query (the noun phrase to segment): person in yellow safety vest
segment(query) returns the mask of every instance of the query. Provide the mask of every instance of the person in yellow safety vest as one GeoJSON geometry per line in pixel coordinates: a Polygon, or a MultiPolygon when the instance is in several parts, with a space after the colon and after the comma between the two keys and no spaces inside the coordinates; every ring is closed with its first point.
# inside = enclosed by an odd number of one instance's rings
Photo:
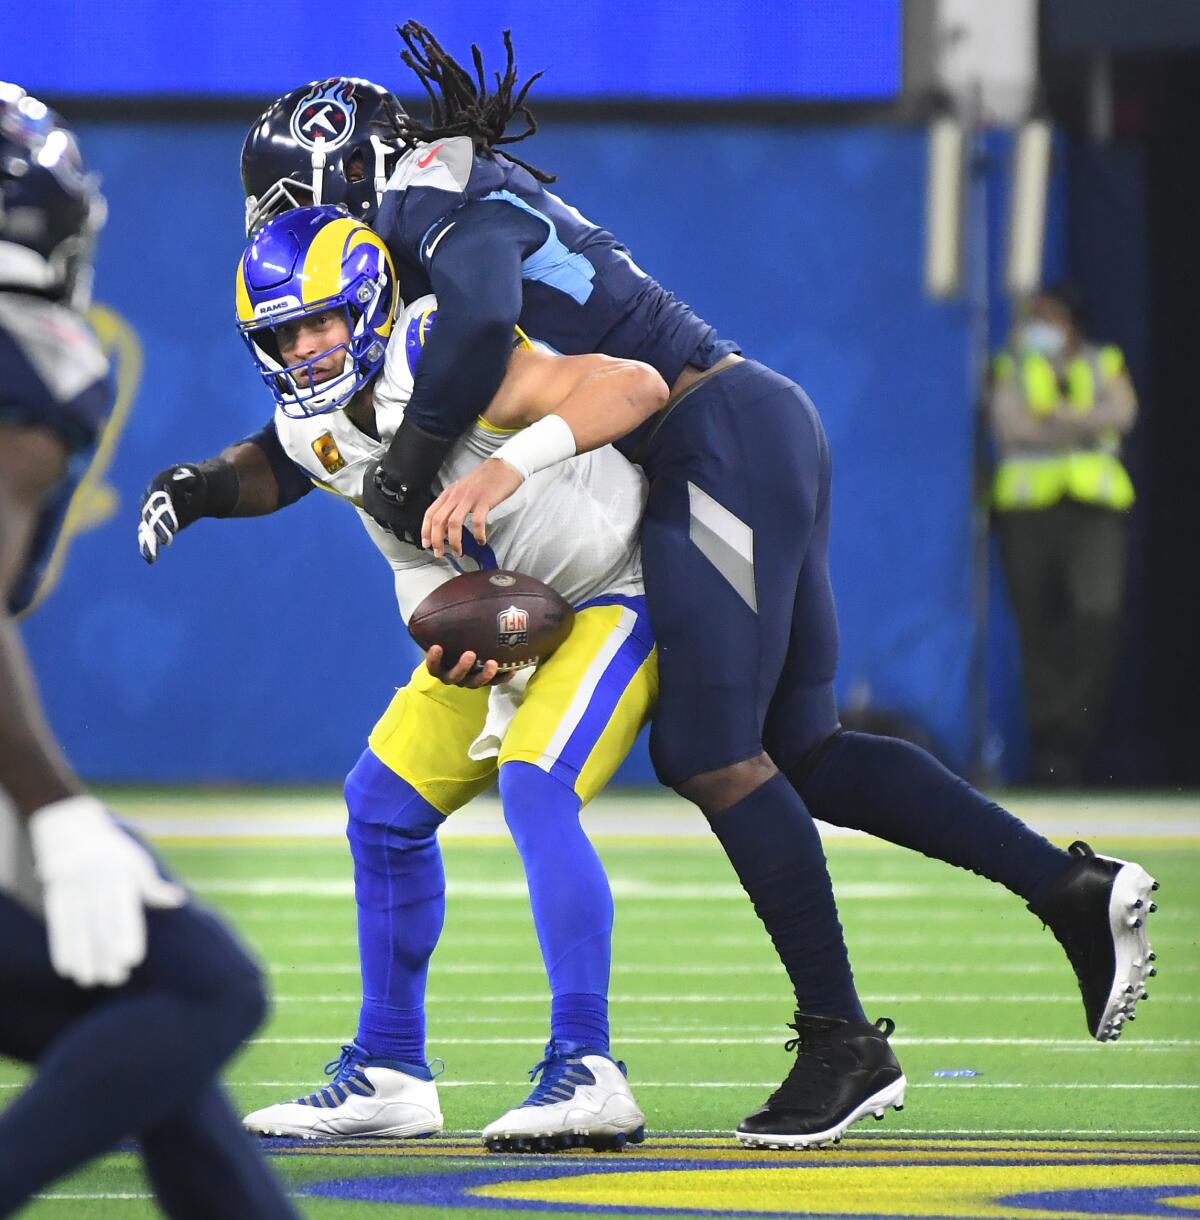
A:
{"type": "Polygon", "coordinates": [[[1081,311],[1073,291],[1045,290],[1031,300],[1014,330],[1010,346],[994,358],[988,412],[999,461],[992,489],[992,507],[1020,639],[1024,685],[1033,756],[1033,780],[1062,786],[1078,783],[1104,707],[1118,643],[1126,561],[1126,518],[1135,498],[1132,482],[1120,459],[1120,441],[1134,424],[1137,400],[1119,347],[1094,345],[1083,335],[1081,311]]]}

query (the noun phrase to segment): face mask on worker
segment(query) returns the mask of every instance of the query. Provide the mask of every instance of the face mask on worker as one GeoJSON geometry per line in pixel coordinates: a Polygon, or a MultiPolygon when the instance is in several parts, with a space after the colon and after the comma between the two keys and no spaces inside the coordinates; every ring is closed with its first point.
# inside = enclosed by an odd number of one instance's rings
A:
{"type": "Polygon", "coordinates": [[[1067,343],[1067,333],[1061,326],[1041,320],[1033,320],[1024,324],[1021,331],[1021,343],[1023,348],[1052,359],[1058,356],[1065,350],[1067,343]]]}

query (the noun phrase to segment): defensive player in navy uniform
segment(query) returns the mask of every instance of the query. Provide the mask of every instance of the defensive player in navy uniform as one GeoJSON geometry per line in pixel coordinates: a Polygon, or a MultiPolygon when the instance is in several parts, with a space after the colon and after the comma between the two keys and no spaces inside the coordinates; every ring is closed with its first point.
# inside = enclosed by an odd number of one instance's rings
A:
{"type": "Polygon", "coordinates": [[[93,238],[103,221],[104,207],[95,179],[83,171],[74,137],[53,112],[16,86],[0,83],[0,1032],[0,1053],[37,1065],[35,1077],[0,1115],[0,1215],[9,1215],[53,1181],[131,1136],[139,1139],[145,1168],[162,1208],[172,1217],[291,1218],[296,1214],[245,1135],[215,1080],[219,1068],[261,1022],[266,1003],[258,970],[220,924],[198,907],[75,776],[45,723],[13,618],[34,601],[74,490],[86,470],[113,402],[107,361],[84,318],[93,238]]]}
{"type": "MultiPolygon", "coordinates": [[[[304,123],[303,89],[278,101],[252,129],[242,155],[247,194],[265,201],[273,179],[361,192],[361,211],[390,246],[402,281],[432,285],[440,304],[439,326],[427,347],[403,424],[364,489],[364,508],[400,537],[420,538],[434,473],[446,452],[500,384],[514,323],[566,353],[595,352],[642,359],[656,368],[673,393],[665,412],[621,441],[652,481],[641,538],[651,619],[660,650],[661,692],[650,747],[659,778],[701,807],[770,934],[796,991],[796,1064],[781,1088],[738,1128],[742,1142],[792,1147],[837,1138],[853,1120],[900,1101],[905,1082],[882,1028],[869,1024],[859,1004],[814,817],[855,827],[984,875],[1022,896],[1065,946],[1082,991],[1089,1031],[1101,1041],[1118,1035],[1150,969],[1140,910],[1148,880],[1139,868],[1093,855],[1085,845],[1064,853],[907,742],[841,730],[833,697],[838,631],[826,563],[829,520],[829,452],[819,417],[799,387],[739,351],[640,269],[616,239],[545,188],[553,178],[502,150],[535,131],[511,57],[494,90],[459,66],[420,25],[406,24],[404,57],[434,101],[431,122],[424,125],[385,97],[373,135],[394,151],[390,174],[374,215],[366,138],[348,115],[334,156],[304,123]],[[508,133],[514,115],[526,119],[525,131],[508,133]]],[[[527,431],[504,457],[521,477],[583,449],[574,421],[552,415],[527,431]]],[[[485,511],[501,492],[469,481],[464,499],[442,502],[449,512],[427,522],[423,539],[435,545],[472,510],[485,511]]]]}
{"type": "MultiPolygon", "coordinates": [[[[524,868],[551,991],[551,1036],[532,1095],[483,1131],[488,1147],[548,1150],[582,1143],[604,1148],[641,1138],[644,1118],[610,1049],[607,1005],[613,905],[604,869],[579,823],[580,808],[606,784],[650,714],[656,688],[656,665],[645,611],[637,534],[646,494],[643,474],[609,447],[534,477],[506,506],[486,547],[474,548],[465,566],[516,570],[549,584],[576,609],[573,631],[550,657],[489,692],[498,662],[465,654],[443,679],[438,648],[394,697],[345,785],[358,914],[363,996],[357,1035],[330,1069],[335,1079],[307,1097],[266,1107],[244,1120],[251,1129],[273,1135],[417,1137],[440,1131],[443,1117],[426,1057],[425,985],[445,914],[445,889],[437,832],[450,814],[496,782],[524,868]]],[[[405,619],[430,592],[456,575],[456,566],[381,529],[360,507],[364,477],[401,424],[425,343],[436,330],[437,302],[418,298],[400,312],[392,262],[380,238],[337,206],[292,209],[260,229],[238,265],[238,326],[277,407],[269,428],[198,467],[172,467],[151,481],[139,527],[140,552],[150,562],[195,515],[252,515],[284,508],[317,485],[353,506],[392,570],[399,607],[405,619]]],[[[597,356],[562,357],[513,332],[507,375],[486,412],[450,452],[438,479],[448,484],[505,444],[511,434],[560,405],[619,430],[649,416],[666,401],[666,386],[649,366],[597,356]]]]}

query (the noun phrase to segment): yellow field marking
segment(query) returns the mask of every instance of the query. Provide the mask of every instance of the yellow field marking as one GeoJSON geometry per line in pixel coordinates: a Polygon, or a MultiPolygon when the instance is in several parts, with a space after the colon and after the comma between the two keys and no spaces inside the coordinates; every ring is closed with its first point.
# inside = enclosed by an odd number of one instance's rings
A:
{"type": "MultiPolygon", "coordinates": [[[[812,1164],[833,1165],[865,1161],[894,1163],[963,1161],[982,1162],[1029,1158],[1050,1164],[1105,1161],[1186,1160],[1200,1162],[1200,1142],[1072,1139],[955,1139],[852,1137],[837,1148],[811,1152],[812,1164]]],[[[591,1161],[622,1164],[647,1159],[687,1162],[695,1160],[741,1162],[760,1159],[764,1164],[779,1164],[779,1155],[741,1148],[731,1135],[694,1137],[650,1136],[644,1144],[617,1154],[575,1150],[544,1158],[520,1158],[519,1163],[555,1165],[567,1161],[591,1161]]],[[[480,1139],[445,1137],[418,1141],[366,1140],[351,1142],[307,1142],[301,1146],[274,1146],[267,1140],[262,1147],[277,1154],[314,1156],[450,1158],[479,1157],[486,1163],[501,1164],[503,1159],[484,1151],[480,1139]]]]}
{"type": "MultiPolygon", "coordinates": [[[[1045,1167],[1020,1165],[986,1166],[848,1166],[815,1159],[800,1167],[583,1174],[549,1180],[499,1183],[471,1188],[466,1192],[474,1197],[509,1201],[635,1209],[665,1207],[680,1211],[722,1210],[741,1215],[796,1212],[800,1214],[973,1217],[982,1220],[1061,1220],[1074,1213],[1065,1209],[1016,1208],[999,1200],[1013,1194],[1160,1186],[1165,1178],[1162,1165],[1057,1165],[1048,1174],[1045,1167]]],[[[1172,1186],[1200,1186],[1200,1165],[1173,1164],[1169,1172],[1172,1186]]]]}

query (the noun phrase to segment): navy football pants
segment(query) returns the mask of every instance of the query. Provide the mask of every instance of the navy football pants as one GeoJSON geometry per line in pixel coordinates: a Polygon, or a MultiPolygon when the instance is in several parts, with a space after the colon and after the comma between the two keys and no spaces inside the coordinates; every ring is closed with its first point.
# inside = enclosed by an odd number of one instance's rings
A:
{"type": "Polygon", "coordinates": [[[869,833],[987,877],[1028,900],[1071,863],[1064,853],[913,745],[890,738],[840,732],[833,689],[838,647],[836,612],[828,572],[830,456],[822,425],[812,404],[795,384],[753,361],[744,361],[703,382],[678,403],[640,457],[652,480],[642,539],[649,612],[658,643],[661,691],[651,736],[651,753],[659,778],[669,786],[766,751],[816,818],[869,833]]]}
{"type": "Polygon", "coordinates": [[[146,958],[123,987],[82,989],[53,973],[44,924],[6,894],[0,893],[0,1053],[38,1066],[37,1075],[0,1117],[0,1216],[7,1216],[58,1178],[130,1137],[140,1140],[145,1167],[161,1206],[175,1220],[271,1220],[297,1217],[215,1081],[218,1070],[262,1021],[266,1002],[257,968],[215,917],[191,903],[178,910],[147,911],[148,943],[146,958]]]}
{"type": "Polygon", "coordinates": [[[652,481],[641,536],[649,612],[658,646],[661,690],[651,734],[651,753],[659,779],[668,786],[762,753],[765,739],[786,740],[792,750],[809,750],[838,729],[833,687],[838,645],[836,613],[827,568],[830,472],[829,448],[816,410],[796,384],[752,361],[743,361],[700,384],[679,402],[648,445],[642,460],[652,481]]]}

